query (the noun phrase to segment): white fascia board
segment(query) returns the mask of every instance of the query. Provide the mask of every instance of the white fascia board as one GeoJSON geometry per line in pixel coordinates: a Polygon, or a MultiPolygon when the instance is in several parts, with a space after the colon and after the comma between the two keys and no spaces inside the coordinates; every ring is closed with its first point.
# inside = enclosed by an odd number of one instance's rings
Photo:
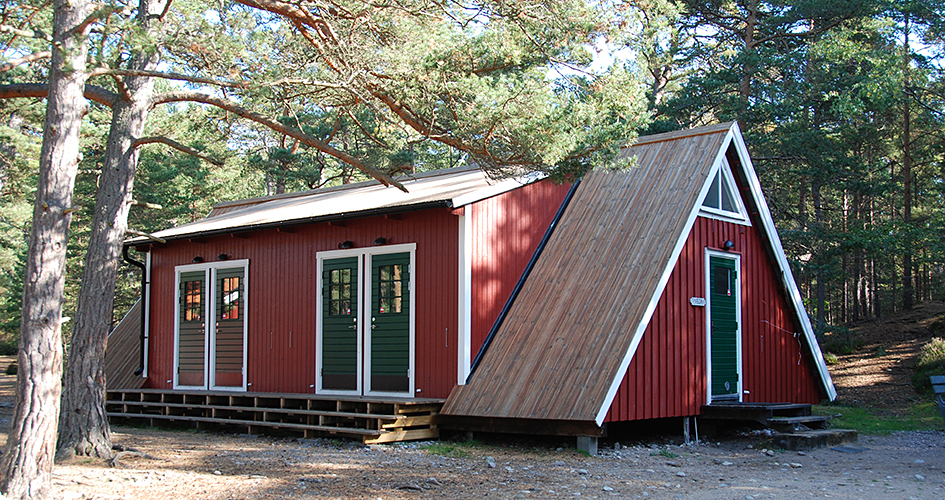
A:
{"type": "MultiPolygon", "coordinates": [[[[700,212],[702,203],[711,185],[712,178],[721,166],[724,155],[727,148],[721,148],[713,162],[709,175],[688,215],[684,228],[675,244],[671,255],[661,275],[656,288],[633,335],[630,346],[621,363],[595,419],[598,426],[602,425],[636,351],[669,280],[694,224],[700,212]]],[[[724,140],[722,144],[728,144],[728,140],[724,140]]]]}
{"type": "Polygon", "coordinates": [[[505,193],[526,185],[546,178],[547,174],[540,172],[534,172],[523,176],[510,179],[505,179],[485,188],[458,196],[452,199],[452,204],[453,208],[457,208],[505,193]]]}
{"type": "Polygon", "coordinates": [[[729,134],[739,156],[743,171],[746,177],[763,225],[774,254],[781,271],[782,280],[797,315],[821,379],[830,401],[836,400],[837,393],[826,365],[798,287],[794,278],[779,236],[761,188],[760,182],[754,169],[745,143],[736,123],[733,124],[729,134]]]}

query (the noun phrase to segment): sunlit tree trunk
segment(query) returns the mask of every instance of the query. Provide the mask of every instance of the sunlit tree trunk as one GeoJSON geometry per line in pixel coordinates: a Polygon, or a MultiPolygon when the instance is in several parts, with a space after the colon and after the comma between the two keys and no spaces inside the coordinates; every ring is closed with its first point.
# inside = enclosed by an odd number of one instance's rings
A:
{"type": "Polygon", "coordinates": [[[87,0],[54,0],[53,45],[48,87],[47,109],[44,127],[38,179],[24,283],[19,346],[17,391],[12,424],[3,457],[0,461],[0,491],[14,499],[39,499],[52,497],[52,478],[60,400],[62,365],[62,307],[68,233],[73,208],[72,198],[78,162],[80,125],[88,105],[83,94],[87,75],[86,66],[88,27],[84,21],[92,14],[92,3],[87,0]]]}

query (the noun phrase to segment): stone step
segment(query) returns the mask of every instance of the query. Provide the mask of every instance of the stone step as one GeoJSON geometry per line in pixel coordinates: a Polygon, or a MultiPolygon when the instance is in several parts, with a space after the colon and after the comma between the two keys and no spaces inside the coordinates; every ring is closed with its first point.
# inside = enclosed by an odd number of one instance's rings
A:
{"type": "Polygon", "coordinates": [[[779,447],[788,450],[809,451],[815,449],[852,443],[857,441],[857,431],[846,429],[817,429],[811,430],[780,434],[774,438],[774,444],[779,447]]]}

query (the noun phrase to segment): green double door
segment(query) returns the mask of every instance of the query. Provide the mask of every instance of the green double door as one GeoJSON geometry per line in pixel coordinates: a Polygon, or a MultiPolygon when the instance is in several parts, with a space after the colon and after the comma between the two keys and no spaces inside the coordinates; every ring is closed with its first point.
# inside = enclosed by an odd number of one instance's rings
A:
{"type": "Polygon", "coordinates": [[[322,391],[358,394],[379,393],[410,393],[410,354],[410,252],[380,254],[364,254],[322,261],[321,340],[318,353],[320,370],[318,388],[322,391]]]}
{"type": "Polygon", "coordinates": [[[739,319],[739,299],[738,258],[710,256],[709,261],[710,334],[711,400],[739,400],[740,362],[739,319]]]}

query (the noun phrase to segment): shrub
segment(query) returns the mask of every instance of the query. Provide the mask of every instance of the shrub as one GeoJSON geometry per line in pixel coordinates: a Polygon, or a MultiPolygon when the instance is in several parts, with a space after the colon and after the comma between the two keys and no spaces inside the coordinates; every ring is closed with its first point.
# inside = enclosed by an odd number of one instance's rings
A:
{"type": "Polygon", "coordinates": [[[824,360],[827,365],[834,365],[838,364],[839,361],[836,355],[830,352],[827,352],[824,356],[824,360]]]}
{"type": "Polygon", "coordinates": [[[945,375],[945,339],[939,337],[935,337],[922,347],[916,361],[915,370],[912,381],[916,391],[921,394],[931,394],[932,390],[929,377],[933,375],[945,375]]]}
{"type": "Polygon", "coordinates": [[[929,324],[928,329],[932,335],[945,335],[945,315],[936,319],[929,324]]]}
{"type": "Polygon", "coordinates": [[[822,333],[823,342],[821,347],[824,351],[842,355],[847,355],[852,354],[862,347],[862,342],[853,331],[845,327],[827,325],[822,333]]]}

